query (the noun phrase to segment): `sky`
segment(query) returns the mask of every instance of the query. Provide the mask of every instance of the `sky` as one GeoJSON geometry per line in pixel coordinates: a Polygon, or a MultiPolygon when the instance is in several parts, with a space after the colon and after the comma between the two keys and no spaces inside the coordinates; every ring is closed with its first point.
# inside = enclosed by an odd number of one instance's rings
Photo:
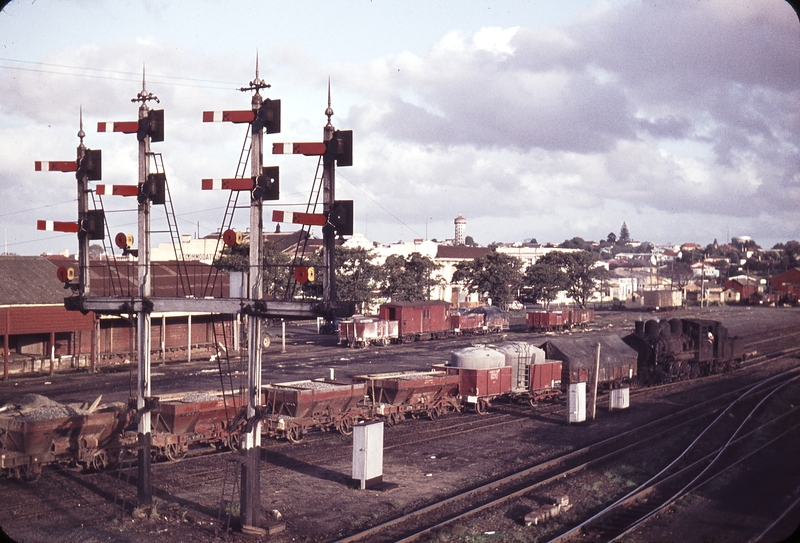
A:
{"type": "MultiPolygon", "coordinates": [[[[135,121],[144,70],[146,89],[161,100],[148,106],[165,110],[165,141],[151,145],[162,157],[181,234],[205,236],[221,228],[228,194],[200,190],[202,178],[234,177],[246,131],[245,125],[201,122],[203,110],[249,110],[251,93],[238,91],[258,75],[271,85],[261,96],[282,100],[282,133],[265,136],[264,165],[281,167],[281,199],[266,206],[265,231],[272,231],[271,208],[302,212],[311,190],[318,159],[267,154],[273,142],[322,141],[329,79],[334,127],[354,132],[353,166],[336,169],[336,198],[354,200],[354,230],[380,243],[453,238],[455,217],[467,218],[466,233],[480,244],[531,240],[558,243],[576,236],[597,241],[619,232],[624,221],[633,239],[658,243],[709,243],[748,235],[765,248],[800,237],[800,20],[786,0],[440,1],[223,1],[147,0],[122,3],[103,0],[13,0],[0,11],[0,229],[2,252],[30,255],[78,250],[76,235],[36,230],[36,220],[74,221],[78,217],[75,174],[34,171],[34,160],[74,160],[81,107],[87,148],[103,150],[103,184],[135,184],[138,173],[136,136],[97,132],[97,121],[135,121]]],[[[107,195],[102,200],[111,233],[136,232],[135,200],[107,195]]],[[[237,210],[233,226],[243,230],[249,225],[247,209],[237,210]]],[[[166,227],[163,209],[153,208],[153,230],[166,227]]]]}

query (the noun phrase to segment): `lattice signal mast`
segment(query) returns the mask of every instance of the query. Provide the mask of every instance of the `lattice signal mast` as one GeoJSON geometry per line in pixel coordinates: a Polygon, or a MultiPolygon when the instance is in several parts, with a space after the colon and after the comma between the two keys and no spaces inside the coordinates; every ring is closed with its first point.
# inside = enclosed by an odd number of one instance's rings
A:
{"type": "MultiPolygon", "coordinates": [[[[101,179],[102,167],[101,169],[102,154],[100,150],[92,150],[85,147],[83,140],[85,136],[81,106],[78,136],[80,140],[77,150],[77,159],[73,161],[35,161],[34,166],[35,171],[46,171],[75,172],[78,191],[78,222],[51,221],[41,220],[37,221],[37,229],[77,233],[79,242],[79,267],[77,291],[79,295],[84,296],[88,294],[90,286],[89,261],[89,244],[90,240],[104,239],[104,213],[101,209],[88,210],[89,181],[96,181],[101,179]]],[[[75,274],[66,270],[59,270],[59,277],[66,283],[70,283],[75,274]]]]}
{"type": "MultiPolygon", "coordinates": [[[[323,302],[330,313],[336,301],[335,280],[335,236],[353,235],[353,200],[335,200],[335,166],[352,166],[353,131],[340,131],[335,129],[330,120],[334,113],[331,107],[330,80],[328,86],[328,105],[325,111],[328,120],[324,130],[322,143],[273,143],[273,154],[301,154],[307,156],[323,156],[323,221],[322,225],[324,253],[323,302]]],[[[291,214],[279,214],[273,213],[273,220],[277,221],[285,216],[292,218],[285,222],[298,222],[306,220],[305,224],[317,224],[319,219],[313,216],[298,220],[291,214]]]]}
{"type": "MultiPolygon", "coordinates": [[[[59,269],[58,277],[74,289],[75,294],[64,299],[67,310],[92,311],[101,314],[133,314],[137,315],[138,357],[137,393],[139,453],[138,501],[142,506],[152,503],[150,412],[158,403],[151,395],[150,377],[151,313],[174,311],[248,315],[249,323],[248,403],[242,441],[245,455],[242,472],[242,525],[256,527],[259,521],[260,509],[259,451],[260,447],[260,391],[261,387],[262,327],[264,318],[306,319],[321,316],[328,318],[352,316],[354,309],[353,303],[335,301],[333,294],[333,236],[352,234],[352,202],[336,202],[333,198],[333,164],[348,165],[352,163],[352,133],[335,131],[330,124],[331,109],[326,110],[329,120],[324,143],[300,144],[274,144],[273,153],[286,152],[323,156],[326,172],[325,214],[277,212],[273,220],[323,226],[326,243],[328,285],[324,302],[263,300],[262,200],[277,200],[279,195],[278,167],[262,167],[263,132],[280,132],[280,101],[261,98],[259,91],[269,87],[259,76],[256,59],[256,77],[243,91],[254,92],[250,111],[203,113],[203,122],[219,120],[237,123],[250,123],[251,139],[251,179],[203,180],[203,187],[251,191],[249,285],[246,296],[229,298],[151,296],[150,225],[150,205],[163,203],[163,191],[157,188],[167,180],[163,173],[150,174],[149,167],[152,158],[158,167],[159,154],[150,152],[150,143],[164,140],[164,110],[150,110],[146,102],[159,99],[147,91],[143,74],[142,90],[132,102],[140,102],[138,121],[98,123],[98,132],[136,133],[139,145],[138,186],[112,185],[111,194],[137,197],[138,205],[138,295],[94,296],[89,289],[88,245],[90,239],[105,239],[105,219],[102,209],[88,210],[88,181],[101,180],[101,152],[84,148],[81,112],[80,142],[77,161],[35,162],[36,171],[76,172],[79,197],[78,222],[38,221],[38,228],[78,233],[80,270],[78,286],[72,285],[74,270],[59,269]]],[[[127,251],[133,243],[133,235],[118,233],[115,244],[127,251]]],[[[227,230],[221,237],[228,244],[241,243],[241,234],[227,230]]],[[[311,280],[312,271],[298,268],[294,273],[298,281],[311,280]]],[[[105,194],[107,186],[98,184],[95,193],[105,194]]]]}
{"type": "Polygon", "coordinates": [[[152,501],[151,456],[152,443],[151,428],[151,340],[151,307],[143,301],[150,299],[152,293],[150,247],[150,225],[151,199],[144,188],[149,185],[150,143],[164,141],[164,110],[150,110],[147,103],[151,101],[161,102],[154,94],[147,92],[144,71],[143,69],[142,89],[135,98],[130,100],[134,103],[139,102],[138,121],[108,123],[102,122],[98,123],[98,132],[112,131],[130,134],[136,132],[138,143],[138,238],[139,247],[137,267],[138,273],[138,296],[142,301],[136,313],[138,369],[136,405],[139,416],[138,427],[138,500],[141,505],[150,505],[152,501]]]}

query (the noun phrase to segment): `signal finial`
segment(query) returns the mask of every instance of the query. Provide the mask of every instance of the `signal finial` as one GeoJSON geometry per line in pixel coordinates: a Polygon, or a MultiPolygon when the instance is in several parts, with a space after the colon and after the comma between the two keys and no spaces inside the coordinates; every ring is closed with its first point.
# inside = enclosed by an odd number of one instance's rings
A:
{"type": "Polygon", "coordinates": [[[138,94],[136,98],[130,100],[133,102],[142,102],[143,104],[150,100],[155,100],[158,104],[160,101],[156,96],[151,93],[147,93],[146,89],[145,80],[145,65],[143,65],[142,91],[138,94]]]}
{"type": "Polygon", "coordinates": [[[265,88],[269,88],[272,86],[264,81],[265,80],[259,78],[258,55],[258,50],[256,56],[256,61],[255,78],[251,81],[247,87],[242,87],[237,89],[243,92],[255,90],[257,95],[261,89],[265,88]]]}
{"type": "Polygon", "coordinates": [[[327,124],[324,128],[324,141],[328,141],[333,138],[333,135],[335,131],[335,127],[332,125],[331,118],[334,114],[334,113],[331,107],[331,99],[330,80],[329,76],[328,83],[328,105],[325,111],[325,115],[326,115],[328,119],[327,124]]]}
{"type": "Polygon", "coordinates": [[[79,131],[77,134],[80,140],[79,148],[84,148],[83,138],[85,137],[85,133],[83,129],[82,112],[82,106],[81,104],[79,111],[79,131]]]}

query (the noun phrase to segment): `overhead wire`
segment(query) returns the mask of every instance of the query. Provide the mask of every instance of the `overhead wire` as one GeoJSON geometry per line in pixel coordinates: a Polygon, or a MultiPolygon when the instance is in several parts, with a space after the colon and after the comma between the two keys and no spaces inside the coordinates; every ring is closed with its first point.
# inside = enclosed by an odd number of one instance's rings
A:
{"type": "MultiPolygon", "coordinates": [[[[31,68],[20,66],[11,66],[0,64],[0,69],[4,69],[61,75],[86,78],[137,82],[141,81],[141,74],[133,72],[100,69],[96,68],[73,66],[4,58],[0,57],[0,62],[8,62],[60,68],[71,70],[81,70],[97,72],[101,74],[116,74],[120,76],[131,76],[129,77],[118,77],[114,75],[98,75],[43,69],[31,68]]],[[[163,75],[147,73],[148,82],[156,82],[161,84],[184,87],[201,88],[208,88],[222,90],[236,90],[236,84],[231,82],[163,75]],[[215,85],[201,85],[195,83],[211,83],[215,85]],[[194,83],[181,83],[175,81],[196,82],[194,83]]]]}

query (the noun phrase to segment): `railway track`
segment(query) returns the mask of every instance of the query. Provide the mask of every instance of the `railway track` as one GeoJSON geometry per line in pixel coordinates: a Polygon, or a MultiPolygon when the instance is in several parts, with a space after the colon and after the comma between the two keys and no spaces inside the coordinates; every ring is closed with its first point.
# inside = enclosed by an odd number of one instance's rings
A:
{"type": "MultiPolygon", "coordinates": [[[[558,457],[448,498],[339,540],[335,543],[347,543],[359,541],[395,541],[406,542],[415,541],[454,522],[460,521],[561,480],[572,477],[593,467],[618,458],[621,453],[638,449],[657,439],[675,435],[677,430],[695,426],[718,412],[727,412],[728,407],[739,402],[739,397],[754,387],[748,386],[737,389],[717,398],[699,403],[635,429],[558,457]]],[[[632,498],[629,503],[639,503],[641,495],[653,494],[655,490],[642,488],[638,498],[632,498]]],[[[608,526],[603,524],[603,531],[596,540],[606,540],[608,526]]],[[[793,369],[779,375],[797,374],[798,370],[793,369]]],[[[690,474],[692,468],[686,466],[684,474],[690,474]]],[[[695,470],[701,465],[699,460],[693,464],[695,470]]],[[[612,518],[625,518],[626,512],[612,518]]],[[[773,381],[777,377],[771,377],[763,381],[773,381]]],[[[611,515],[610,510],[604,517],[611,515]]]]}
{"type": "MultiPolygon", "coordinates": [[[[675,461],[642,485],[562,535],[553,539],[549,543],[562,543],[579,538],[583,541],[615,541],[632,532],[653,517],[666,509],[678,500],[687,496],[749,457],[776,442],[785,435],[800,428],[799,406],[745,433],[740,433],[745,425],[771,396],[787,386],[798,382],[800,376],[794,376],[785,382],[773,384],[768,388],[758,391],[765,396],[753,407],[747,411],[744,419],[730,436],[709,452],[691,460],[684,458],[704,435],[705,431],[675,461]],[[733,448],[748,445],[748,440],[757,437],[760,433],[786,420],[791,421],[791,427],[764,443],[760,443],[752,449],[729,454],[733,448]]],[[[731,408],[746,397],[751,401],[757,399],[756,395],[750,396],[751,391],[747,391],[716,418],[714,424],[730,412],[731,408]]]]}

